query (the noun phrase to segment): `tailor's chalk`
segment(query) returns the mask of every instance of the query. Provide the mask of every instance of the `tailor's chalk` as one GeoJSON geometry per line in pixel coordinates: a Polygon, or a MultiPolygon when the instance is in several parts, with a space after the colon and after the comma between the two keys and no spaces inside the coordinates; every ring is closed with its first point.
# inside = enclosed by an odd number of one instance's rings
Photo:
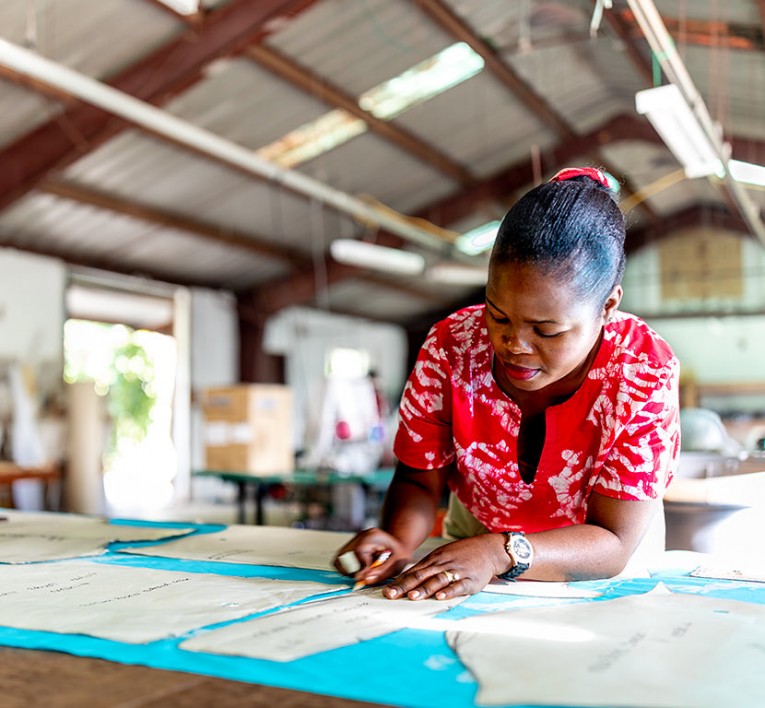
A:
{"type": "Polygon", "coordinates": [[[347,551],[338,557],[339,562],[348,574],[354,574],[361,569],[361,565],[353,551],[347,551]]]}

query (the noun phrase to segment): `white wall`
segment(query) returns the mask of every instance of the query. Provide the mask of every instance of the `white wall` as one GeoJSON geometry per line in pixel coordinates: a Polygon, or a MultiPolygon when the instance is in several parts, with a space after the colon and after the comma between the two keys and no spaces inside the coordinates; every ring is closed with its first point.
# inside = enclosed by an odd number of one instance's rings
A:
{"type": "Polygon", "coordinates": [[[265,324],[264,347],[270,354],[283,354],[286,358],[286,383],[294,388],[296,414],[295,445],[300,450],[306,441],[306,435],[310,436],[309,422],[317,420],[322,403],[326,360],[331,350],[341,347],[361,349],[369,352],[371,367],[377,370],[378,385],[389,398],[399,397],[407,375],[406,366],[407,341],[404,330],[398,326],[373,322],[359,318],[339,315],[319,310],[295,307],[284,310],[273,317],[265,324]]]}
{"type": "Polygon", "coordinates": [[[648,321],[650,325],[668,341],[682,363],[685,371],[697,381],[719,383],[765,381],[765,316],[746,317],[671,318],[648,321]]]}
{"type": "Polygon", "coordinates": [[[194,391],[209,387],[229,385],[238,381],[239,371],[239,333],[235,298],[231,293],[197,288],[192,288],[191,293],[191,386],[194,391]]]}
{"type": "Polygon", "coordinates": [[[36,377],[41,394],[58,390],[62,386],[64,303],[64,296],[67,276],[65,266],[59,261],[2,248],[0,252],[0,360],[13,360],[29,366],[36,377]]]}
{"type": "MultiPolygon", "coordinates": [[[[235,297],[231,293],[197,288],[190,290],[190,339],[191,343],[190,364],[190,387],[196,401],[202,389],[219,386],[226,386],[238,382],[239,372],[239,336],[235,297]]],[[[200,406],[196,402],[191,408],[190,464],[192,469],[204,469],[203,421],[200,406]]],[[[213,484],[196,484],[201,480],[195,480],[195,496],[213,496],[222,486],[213,484]]]]}
{"type": "MultiPolygon", "coordinates": [[[[624,294],[622,309],[644,317],[652,327],[668,341],[680,360],[684,377],[702,384],[765,382],[765,249],[754,240],[740,237],[741,255],[742,294],[738,297],[675,300],[663,300],[661,290],[661,264],[658,247],[654,245],[642,249],[629,257],[623,282],[624,294]]],[[[758,395],[721,396],[703,403],[722,411],[765,412],[765,397],[758,395]]],[[[674,238],[691,240],[709,236],[709,231],[700,229],[686,232],[674,238]]]]}

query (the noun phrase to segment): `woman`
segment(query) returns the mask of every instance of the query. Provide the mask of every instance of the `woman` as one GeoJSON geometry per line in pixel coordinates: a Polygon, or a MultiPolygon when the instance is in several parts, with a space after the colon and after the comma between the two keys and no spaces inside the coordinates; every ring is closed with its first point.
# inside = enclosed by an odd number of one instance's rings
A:
{"type": "Polygon", "coordinates": [[[610,577],[622,571],[653,523],[663,523],[661,498],[675,467],[679,448],[678,363],[668,345],[640,319],[618,311],[624,265],[624,220],[601,170],[572,167],[519,199],[503,220],[490,259],[485,305],[465,308],[432,327],[404,392],[394,450],[399,462],[384,505],[381,527],[363,531],[337,552],[335,567],[347,573],[339,556],[352,550],[362,566],[354,578],[370,585],[395,575],[410,562],[413,553],[429,534],[446,487],[452,492],[443,530],[455,541],[445,544],[400,575],[383,592],[388,598],[445,599],[482,590],[494,577],[557,581],[610,577]]]}

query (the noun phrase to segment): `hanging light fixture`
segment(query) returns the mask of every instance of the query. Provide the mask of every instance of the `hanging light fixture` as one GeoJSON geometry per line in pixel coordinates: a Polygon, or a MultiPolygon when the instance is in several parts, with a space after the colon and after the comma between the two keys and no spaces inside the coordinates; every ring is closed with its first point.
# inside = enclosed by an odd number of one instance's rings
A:
{"type": "Polygon", "coordinates": [[[452,263],[440,263],[431,267],[426,271],[425,276],[428,281],[452,285],[471,286],[476,287],[485,286],[488,278],[488,263],[483,266],[471,266],[452,263]]]}
{"type": "Polygon", "coordinates": [[[636,108],[638,113],[646,116],[667,146],[683,167],[688,178],[695,178],[713,175],[723,177],[726,172],[718,150],[702,129],[700,124],[678,87],[674,83],[636,92],[636,108]]]}
{"type": "Polygon", "coordinates": [[[416,275],[422,273],[425,267],[425,258],[420,254],[395,248],[391,248],[355,239],[336,239],[330,243],[330,252],[333,258],[338,262],[363,268],[403,275],[416,275]]]}

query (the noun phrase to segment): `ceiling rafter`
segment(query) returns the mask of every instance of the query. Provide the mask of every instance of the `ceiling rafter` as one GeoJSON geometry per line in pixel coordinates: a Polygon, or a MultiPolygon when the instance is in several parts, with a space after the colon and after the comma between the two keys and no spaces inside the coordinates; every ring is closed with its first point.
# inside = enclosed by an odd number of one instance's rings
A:
{"type": "MultiPolygon", "coordinates": [[[[663,23],[678,45],[694,45],[734,50],[751,51],[760,51],[763,47],[763,33],[761,28],[746,27],[718,20],[708,20],[670,17],[662,14],[663,23]]],[[[626,30],[631,37],[642,38],[642,34],[632,11],[628,9],[622,9],[617,13],[621,19],[626,30]]]]}
{"type": "Polygon", "coordinates": [[[435,168],[445,175],[464,185],[473,183],[474,179],[467,169],[410,132],[390,121],[385,121],[362,109],[354,97],[346,93],[332,83],[274,49],[260,44],[249,46],[245,54],[266,69],[305,92],[321,100],[333,108],[339,108],[366,122],[372,132],[377,134],[423,162],[435,168]]]}
{"type": "MultiPolygon", "coordinates": [[[[310,256],[296,250],[270,242],[260,236],[218,226],[154,207],[69,182],[47,180],[38,187],[44,193],[132,218],[163,228],[176,229],[210,242],[228,245],[281,261],[290,265],[298,272],[314,271],[314,266],[310,256]]],[[[437,305],[443,305],[444,299],[430,291],[385,276],[352,266],[345,266],[332,274],[335,280],[353,277],[360,277],[378,286],[396,290],[437,305]]],[[[391,245],[388,235],[383,235],[378,242],[391,245]]],[[[154,277],[162,278],[154,273],[154,277]]]]}
{"type": "MultiPolygon", "coordinates": [[[[233,0],[229,4],[209,15],[196,31],[189,30],[109,80],[109,85],[142,100],[160,106],[201,78],[205,68],[213,59],[238,53],[257,38],[265,34],[265,26],[276,18],[301,12],[316,0],[233,0]]],[[[89,105],[78,103],[0,151],[0,163],[13,167],[0,171],[0,209],[7,206],[22,196],[53,171],[64,167],[112,137],[128,125],[111,114],[89,105]]]]}
{"type": "MultiPolygon", "coordinates": [[[[445,198],[421,210],[418,216],[443,226],[453,224],[476,210],[477,205],[502,203],[508,207],[513,194],[534,182],[534,163],[530,158],[519,162],[470,188],[445,198]]],[[[572,140],[564,140],[555,147],[540,154],[542,172],[552,172],[587,154],[594,152],[604,146],[623,141],[633,140],[663,144],[648,122],[631,115],[614,116],[597,128],[572,140]]]]}
{"type": "Polygon", "coordinates": [[[263,237],[216,225],[140,203],[132,199],[128,200],[101,191],[67,182],[48,180],[39,185],[40,191],[65,199],[143,221],[153,225],[182,231],[210,242],[232,246],[295,266],[305,265],[310,260],[308,256],[296,250],[271,242],[263,237]]]}
{"type": "MultiPolygon", "coordinates": [[[[471,48],[483,58],[486,68],[500,81],[541,121],[554,131],[560,140],[577,140],[578,133],[563,119],[553,107],[518,75],[498,54],[490,45],[481,38],[441,0],[413,0],[429,17],[458,40],[466,42],[471,48]]],[[[629,179],[606,160],[596,151],[592,156],[598,163],[621,180],[623,193],[631,194],[637,191],[629,179]]],[[[651,222],[658,222],[658,217],[650,206],[644,202],[639,206],[651,222]]]]}

